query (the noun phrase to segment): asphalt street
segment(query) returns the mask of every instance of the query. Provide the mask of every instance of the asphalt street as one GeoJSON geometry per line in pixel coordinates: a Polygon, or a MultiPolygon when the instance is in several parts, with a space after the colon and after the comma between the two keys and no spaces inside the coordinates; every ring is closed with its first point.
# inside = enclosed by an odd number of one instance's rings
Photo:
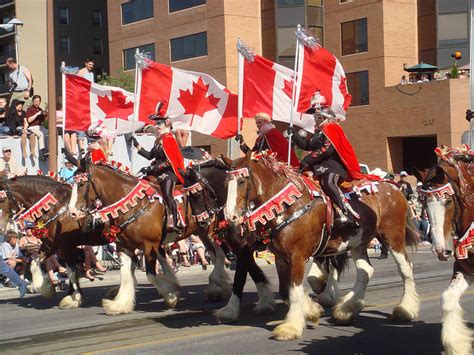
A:
{"type": "MultiPolygon", "coordinates": [[[[452,267],[452,263],[439,262],[425,246],[410,254],[415,266],[415,275],[421,306],[419,318],[410,324],[392,324],[388,318],[392,309],[399,301],[403,289],[393,259],[379,260],[375,257],[370,258],[376,271],[366,293],[366,308],[351,326],[335,326],[328,309],[318,325],[308,323],[302,339],[286,342],[271,340],[271,331],[285,316],[288,307],[279,300],[274,314],[263,316],[256,316],[251,312],[258,295],[251,280],[247,283],[240,322],[230,325],[219,324],[211,313],[226,303],[206,303],[203,292],[209,272],[194,268],[192,272],[179,272],[178,277],[182,286],[182,298],[176,310],[167,310],[157,292],[146,280],[144,273],[138,272],[137,304],[134,313],[114,317],[104,315],[99,301],[111,286],[118,283],[117,272],[108,273],[103,281],[83,282],[86,303],[82,309],[62,311],[56,307],[62,295],[58,294],[54,300],[45,300],[37,295],[28,295],[22,300],[18,300],[16,290],[0,292],[0,318],[2,325],[0,336],[0,352],[13,353],[96,353],[223,354],[257,354],[280,353],[343,354],[440,354],[442,350],[440,339],[441,319],[440,294],[448,286],[452,267]]],[[[474,289],[470,288],[464,296],[462,302],[466,318],[474,329],[474,289]]],[[[355,268],[352,263],[340,282],[344,292],[351,288],[355,278],[355,268]]],[[[274,265],[265,265],[263,269],[271,281],[273,290],[277,292],[278,284],[274,265]]]]}

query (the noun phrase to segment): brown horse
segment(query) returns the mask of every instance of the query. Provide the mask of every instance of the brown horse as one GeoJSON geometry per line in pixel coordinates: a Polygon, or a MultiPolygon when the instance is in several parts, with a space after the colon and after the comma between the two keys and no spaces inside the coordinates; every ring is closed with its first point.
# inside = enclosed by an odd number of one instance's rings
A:
{"type": "Polygon", "coordinates": [[[45,176],[21,176],[12,180],[2,181],[0,185],[4,198],[0,199],[0,207],[3,211],[0,221],[0,229],[4,230],[8,225],[12,226],[17,222],[28,221],[43,225],[43,229],[47,230],[42,239],[41,258],[35,259],[31,262],[31,270],[33,278],[33,289],[47,298],[52,298],[55,293],[55,289],[51,284],[47,275],[42,272],[41,264],[39,259],[45,260],[60,249],[66,262],[70,284],[69,294],[61,300],[59,305],[60,309],[78,308],[82,302],[82,294],[77,276],[76,265],[79,251],[76,246],[83,245],[104,245],[108,243],[108,239],[102,237],[101,233],[89,234],[82,233],[77,222],[68,217],[66,205],[70,198],[71,186],[66,183],[61,183],[45,176]]]}
{"type": "Polygon", "coordinates": [[[299,175],[285,165],[278,162],[271,156],[262,156],[255,160],[248,156],[233,161],[229,175],[226,217],[234,226],[245,222],[249,229],[264,230],[271,240],[271,248],[277,257],[277,269],[280,282],[280,293],[284,299],[289,300],[290,308],[284,322],[273,331],[273,336],[279,340],[289,340],[301,337],[305,324],[305,320],[318,321],[323,308],[311,300],[303,287],[304,263],[317,252],[321,255],[333,255],[350,250],[357,269],[357,279],[353,289],[339,301],[333,309],[333,315],[339,323],[346,323],[354,319],[364,306],[365,290],[374,270],[370,263],[367,253],[367,246],[375,236],[379,236],[390,249],[396,262],[404,284],[404,293],[400,304],[393,309],[392,320],[397,321],[410,321],[417,316],[419,305],[413,277],[413,268],[405,249],[407,243],[417,239],[407,222],[411,220],[408,214],[408,203],[396,186],[382,181],[377,185],[378,193],[362,193],[361,199],[354,198],[350,200],[351,207],[360,215],[360,227],[356,230],[344,230],[333,228],[329,242],[325,246],[323,241],[324,231],[327,220],[327,206],[322,196],[313,199],[299,175]]]}
{"type": "MultiPolygon", "coordinates": [[[[131,175],[125,174],[106,165],[88,164],[81,160],[81,170],[86,172],[76,178],[69,205],[69,213],[75,218],[82,218],[93,213],[99,209],[98,204],[111,207],[103,215],[116,235],[117,248],[123,265],[121,269],[121,284],[117,295],[113,300],[103,299],[103,305],[107,314],[112,315],[127,313],[133,311],[135,300],[135,284],[131,259],[136,249],[141,249],[144,253],[147,278],[157,289],[169,307],[175,307],[179,298],[179,287],[176,277],[168,264],[164,260],[164,250],[161,246],[166,235],[166,227],[167,215],[165,205],[157,201],[155,188],[150,184],[131,175]],[[157,274],[155,269],[157,258],[163,267],[164,275],[157,274]]],[[[223,261],[215,265],[222,265],[222,271],[216,267],[215,271],[220,273],[218,277],[209,279],[215,284],[207,290],[213,289],[214,295],[209,298],[216,299],[223,298],[230,288],[228,284],[228,277],[223,269],[223,261]],[[220,298],[215,294],[219,292],[220,298]]],[[[203,234],[199,226],[190,218],[186,218],[187,226],[181,238],[187,237],[192,234],[199,234],[202,240],[212,247],[210,251],[216,253],[215,249],[207,240],[207,235],[203,234]]],[[[182,211],[187,211],[183,202],[180,206],[182,211]]]]}
{"type": "Polygon", "coordinates": [[[442,341],[447,354],[471,354],[473,337],[463,318],[463,313],[460,303],[460,299],[469,286],[474,280],[474,193],[474,153],[454,150],[443,152],[437,149],[441,159],[438,164],[426,171],[415,171],[415,175],[423,183],[420,198],[427,211],[431,227],[431,233],[433,244],[433,251],[439,259],[445,261],[454,256],[455,260],[453,268],[453,273],[450,285],[442,294],[441,301],[443,315],[442,326],[442,341]]]}

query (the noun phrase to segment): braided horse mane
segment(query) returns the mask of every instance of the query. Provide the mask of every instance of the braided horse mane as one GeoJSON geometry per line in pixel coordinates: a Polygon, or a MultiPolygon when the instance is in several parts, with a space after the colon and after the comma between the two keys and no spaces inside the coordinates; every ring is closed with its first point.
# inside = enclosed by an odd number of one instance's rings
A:
{"type": "Polygon", "coordinates": [[[266,167],[270,169],[274,176],[284,176],[298,187],[298,189],[303,190],[305,185],[302,178],[296,169],[291,166],[276,159],[276,153],[267,150],[260,152],[252,154],[250,159],[262,162],[266,167]]]}
{"type": "MultiPolygon", "coordinates": [[[[462,194],[468,202],[469,201],[474,200],[474,194],[469,192],[470,187],[469,189],[469,182],[474,174],[474,151],[470,149],[467,145],[463,145],[463,147],[459,149],[453,148],[449,148],[442,145],[441,147],[437,147],[435,150],[436,155],[442,160],[440,161],[445,161],[451,166],[455,168],[459,177],[460,185],[460,189],[462,194]],[[467,164],[467,168],[464,168],[463,164],[467,164]]],[[[472,186],[472,180],[471,183],[472,186]]]]}

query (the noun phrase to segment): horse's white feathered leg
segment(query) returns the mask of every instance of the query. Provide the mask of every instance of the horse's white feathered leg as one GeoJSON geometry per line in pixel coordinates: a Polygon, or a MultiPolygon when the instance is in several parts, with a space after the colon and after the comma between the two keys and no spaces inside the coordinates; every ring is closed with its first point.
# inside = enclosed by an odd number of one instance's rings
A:
{"type": "Polygon", "coordinates": [[[60,302],[59,307],[61,309],[72,309],[79,308],[82,304],[83,300],[81,291],[79,287],[79,282],[76,271],[76,270],[71,269],[67,264],[66,268],[69,281],[70,285],[73,289],[73,293],[64,297],[60,302]]]}
{"type": "Polygon", "coordinates": [[[473,340],[472,331],[468,328],[464,319],[463,318],[463,311],[460,304],[460,299],[469,286],[472,282],[472,278],[466,277],[461,273],[457,272],[453,278],[449,286],[443,293],[441,298],[442,314],[443,314],[441,339],[447,355],[457,355],[472,354],[472,344],[473,340]]]}
{"type": "Polygon", "coordinates": [[[413,265],[408,258],[407,253],[399,253],[392,250],[390,251],[396,263],[403,282],[403,296],[399,304],[393,309],[392,316],[392,321],[397,322],[407,322],[412,320],[418,316],[419,306],[419,298],[416,290],[413,273],[413,265]]]}
{"type": "Polygon", "coordinates": [[[130,256],[125,253],[120,252],[121,267],[120,272],[120,287],[116,296],[112,300],[108,299],[102,299],[102,305],[107,315],[115,315],[131,313],[133,311],[135,304],[135,284],[134,271],[135,267],[130,256]]]}
{"type": "Polygon", "coordinates": [[[346,324],[351,322],[365,306],[365,293],[368,283],[374,272],[374,270],[369,261],[365,244],[351,250],[351,255],[355,262],[357,273],[357,277],[353,289],[340,300],[333,308],[333,316],[339,324],[346,324]]]}

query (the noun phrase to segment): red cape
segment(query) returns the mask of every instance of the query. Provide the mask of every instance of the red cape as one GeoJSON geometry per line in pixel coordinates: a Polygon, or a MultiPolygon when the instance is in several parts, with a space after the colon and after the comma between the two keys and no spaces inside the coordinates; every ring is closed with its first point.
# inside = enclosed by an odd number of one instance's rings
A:
{"type": "Polygon", "coordinates": [[[92,149],[90,153],[91,159],[93,164],[94,164],[100,161],[105,162],[107,162],[107,158],[103,150],[101,149],[92,149]]]}
{"type": "MultiPolygon", "coordinates": [[[[288,159],[288,141],[284,137],[280,131],[275,128],[270,129],[264,137],[269,147],[272,152],[276,153],[277,160],[287,163],[288,159]]],[[[299,166],[299,159],[291,148],[290,159],[290,165],[296,168],[300,167],[299,166]]]]}
{"type": "Polygon", "coordinates": [[[382,179],[376,175],[364,174],[361,173],[360,166],[357,158],[352,146],[348,140],[342,128],[337,123],[326,123],[321,128],[323,132],[330,141],[339,155],[348,173],[348,181],[360,179],[376,180],[377,181],[382,179]]]}
{"type": "Polygon", "coordinates": [[[166,156],[171,165],[174,172],[180,182],[184,184],[184,177],[180,174],[179,169],[185,170],[184,164],[184,160],[176,140],[174,136],[171,132],[166,133],[161,139],[162,146],[166,156]]]}

